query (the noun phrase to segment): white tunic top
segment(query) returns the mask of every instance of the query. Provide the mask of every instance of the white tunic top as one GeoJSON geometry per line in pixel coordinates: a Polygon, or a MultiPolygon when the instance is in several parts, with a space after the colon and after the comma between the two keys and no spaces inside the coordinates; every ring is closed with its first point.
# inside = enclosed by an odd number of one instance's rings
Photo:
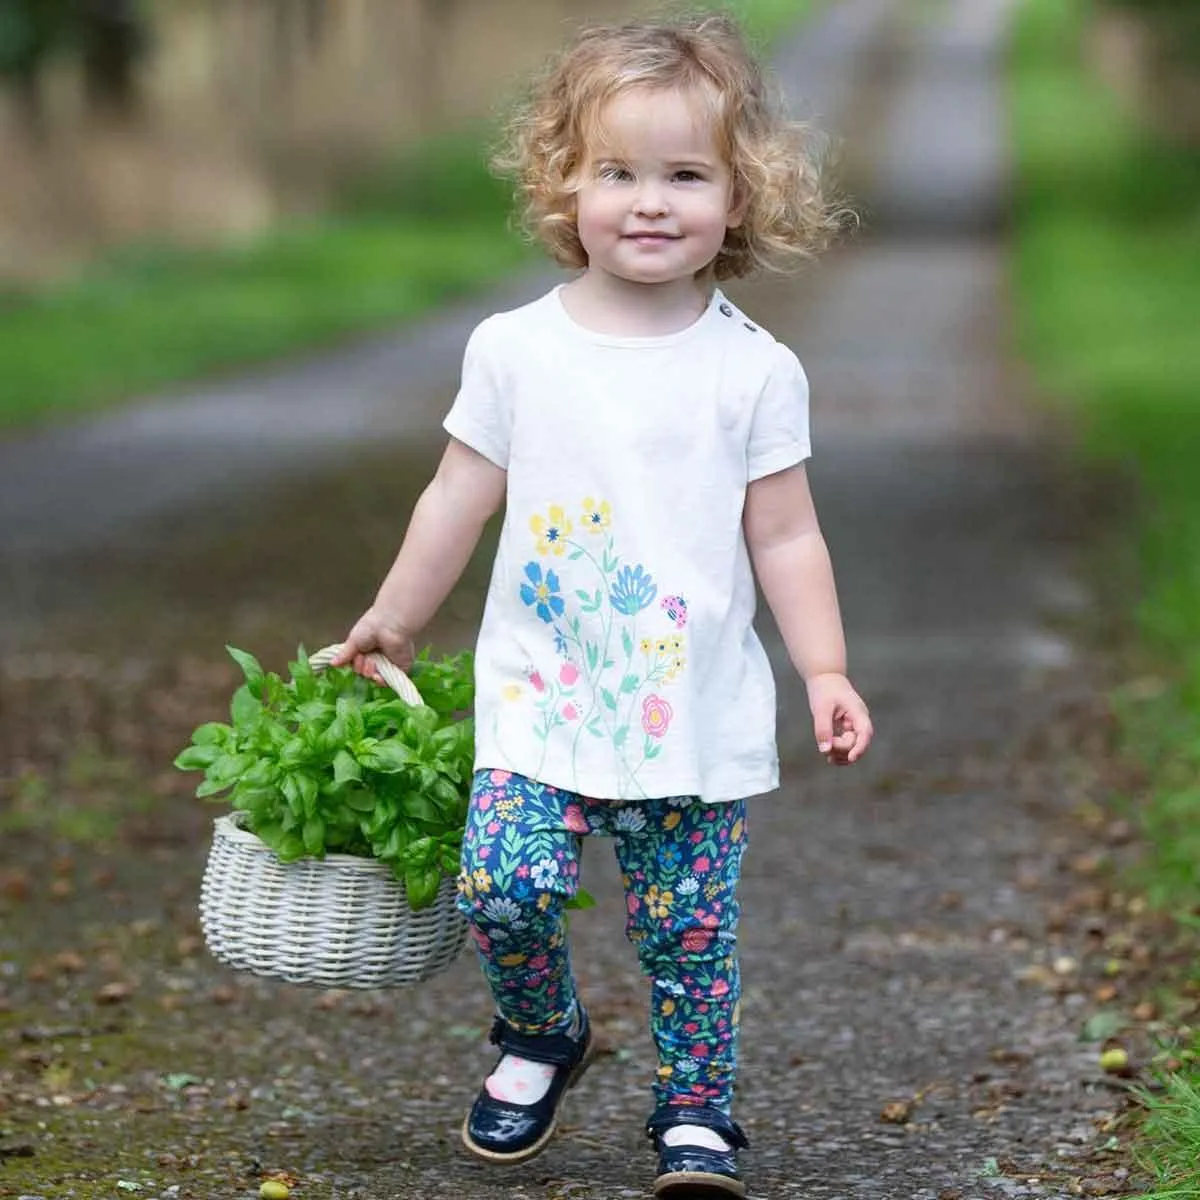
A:
{"type": "Polygon", "coordinates": [[[705,313],[689,328],[663,337],[618,337],[588,331],[569,318],[557,288],[529,305],[490,317],[476,328],[467,344],[461,388],[444,424],[448,432],[508,472],[506,510],[476,652],[476,768],[502,768],[588,796],[618,799],[696,795],[712,803],[769,791],[778,785],[774,680],[753,624],[756,594],[741,522],[747,483],[800,462],[810,455],[807,380],[797,358],[716,291],[705,313]]]}

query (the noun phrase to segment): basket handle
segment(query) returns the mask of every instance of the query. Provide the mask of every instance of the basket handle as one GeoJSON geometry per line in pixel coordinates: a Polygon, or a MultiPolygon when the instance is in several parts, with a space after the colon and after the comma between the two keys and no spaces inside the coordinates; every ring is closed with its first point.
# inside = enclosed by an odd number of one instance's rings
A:
{"type": "MultiPolygon", "coordinates": [[[[401,699],[413,706],[421,706],[423,701],[418,689],[406,673],[389,659],[378,653],[370,653],[368,657],[387,685],[393,689],[401,699]]],[[[319,671],[329,666],[334,658],[343,648],[343,643],[334,643],[310,655],[309,661],[314,670],[319,671]]]]}

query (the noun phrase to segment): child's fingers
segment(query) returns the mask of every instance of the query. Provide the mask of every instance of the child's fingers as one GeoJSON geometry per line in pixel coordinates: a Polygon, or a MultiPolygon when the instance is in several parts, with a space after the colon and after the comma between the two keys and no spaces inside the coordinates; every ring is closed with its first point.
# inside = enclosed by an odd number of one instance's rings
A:
{"type": "Polygon", "coordinates": [[[825,754],[832,752],[835,734],[834,721],[834,709],[831,705],[813,711],[814,732],[819,752],[825,754]]]}
{"type": "Polygon", "coordinates": [[[869,716],[864,706],[854,718],[853,726],[855,737],[854,742],[847,752],[847,762],[855,762],[865,754],[873,737],[873,727],[869,716]]]}

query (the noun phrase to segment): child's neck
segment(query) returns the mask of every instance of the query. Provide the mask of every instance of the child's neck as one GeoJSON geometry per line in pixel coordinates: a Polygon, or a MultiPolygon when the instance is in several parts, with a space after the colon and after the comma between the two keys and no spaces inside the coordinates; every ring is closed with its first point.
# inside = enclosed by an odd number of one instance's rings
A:
{"type": "Polygon", "coordinates": [[[578,324],[594,332],[616,336],[653,337],[676,333],[690,326],[701,316],[711,299],[713,281],[708,271],[700,275],[658,284],[647,284],[630,281],[601,270],[586,270],[583,274],[563,287],[560,294],[569,316],[578,324]]]}

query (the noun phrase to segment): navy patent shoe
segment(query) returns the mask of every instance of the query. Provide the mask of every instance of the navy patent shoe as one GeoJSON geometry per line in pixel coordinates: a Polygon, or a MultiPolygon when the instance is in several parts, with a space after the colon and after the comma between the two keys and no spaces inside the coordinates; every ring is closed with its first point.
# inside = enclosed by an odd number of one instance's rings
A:
{"type": "Polygon", "coordinates": [[[647,1123],[647,1134],[655,1144],[659,1154],[658,1175],[654,1187],[654,1195],[662,1200],[726,1200],[730,1197],[745,1198],[746,1189],[737,1172],[737,1150],[749,1146],[743,1131],[730,1117],[716,1109],[704,1106],[671,1105],[658,1107],[647,1123]],[[694,1145],[667,1146],[661,1138],[667,1129],[683,1124],[697,1125],[714,1130],[730,1144],[730,1150],[722,1151],[694,1145]]]}
{"type": "Polygon", "coordinates": [[[464,1122],[461,1137],[467,1149],[479,1157],[498,1164],[515,1164],[533,1157],[544,1149],[554,1133],[564,1093],[577,1082],[589,1063],[592,1051],[592,1035],[586,1012],[580,1009],[580,1029],[574,1036],[564,1033],[533,1036],[519,1033],[500,1017],[496,1017],[489,1040],[501,1048],[502,1054],[513,1054],[532,1061],[552,1064],[555,1068],[548,1092],[534,1104],[524,1105],[496,1099],[482,1088],[464,1122]]]}

